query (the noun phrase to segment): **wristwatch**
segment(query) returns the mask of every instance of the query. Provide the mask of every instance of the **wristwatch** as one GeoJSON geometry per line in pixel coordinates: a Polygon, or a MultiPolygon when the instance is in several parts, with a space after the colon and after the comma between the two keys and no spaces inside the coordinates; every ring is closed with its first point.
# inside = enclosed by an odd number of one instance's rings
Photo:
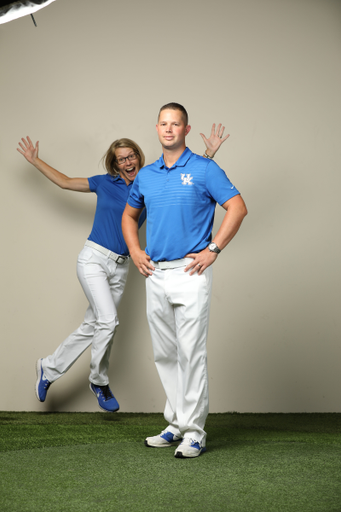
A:
{"type": "Polygon", "coordinates": [[[209,251],[212,252],[216,252],[214,253],[219,254],[221,251],[217,245],[213,242],[211,242],[208,246],[209,251]]]}

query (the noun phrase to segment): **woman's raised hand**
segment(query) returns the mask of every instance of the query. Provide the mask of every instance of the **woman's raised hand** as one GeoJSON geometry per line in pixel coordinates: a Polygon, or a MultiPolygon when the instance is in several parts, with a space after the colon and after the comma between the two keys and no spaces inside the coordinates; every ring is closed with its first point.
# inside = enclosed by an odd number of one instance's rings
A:
{"type": "Polygon", "coordinates": [[[209,138],[206,138],[204,134],[200,133],[201,137],[202,137],[207,149],[206,148],[206,152],[209,157],[213,158],[215,154],[218,150],[223,142],[229,137],[229,134],[223,137],[225,128],[221,123],[216,127],[215,123],[214,123],[211,130],[211,134],[209,138]]]}
{"type": "Polygon", "coordinates": [[[39,145],[39,141],[38,140],[35,146],[34,146],[30,138],[27,135],[27,139],[23,138],[20,140],[23,141],[18,143],[21,149],[17,148],[17,151],[23,155],[29,163],[34,164],[35,161],[38,157],[39,145]]]}

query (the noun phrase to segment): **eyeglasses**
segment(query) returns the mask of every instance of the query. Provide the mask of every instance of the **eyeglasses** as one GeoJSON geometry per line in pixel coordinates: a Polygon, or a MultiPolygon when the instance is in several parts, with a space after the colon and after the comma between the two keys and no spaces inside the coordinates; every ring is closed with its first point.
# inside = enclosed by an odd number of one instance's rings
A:
{"type": "Polygon", "coordinates": [[[127,159],[130,162],[137,159],[138,157],[139,156],[135,153],[132,153],[126,157],[122,157],[117,159],[118,164],[121,165],[125,163],[127,159]]]}

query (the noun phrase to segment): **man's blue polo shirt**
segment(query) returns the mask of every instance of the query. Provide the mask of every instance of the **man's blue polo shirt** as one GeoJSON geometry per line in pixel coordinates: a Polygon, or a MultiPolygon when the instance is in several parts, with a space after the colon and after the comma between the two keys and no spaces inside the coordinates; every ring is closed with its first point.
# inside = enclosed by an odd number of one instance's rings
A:
{"type": "Polygon", "coordinates": [[[216,203],[221,205],[239,193],[229,180],[223,170],[213,161],[192,153],[187,147],[176,163],[170,169],[166,166],[162,155],[156,162],[141,169],[134,181],[128,201],[129,205],[135,208],[147,208],[147,242],[146,253],[155,261],[172,260],[182,258],[187,254],[200,252],[210,244],[216,203]]]}
{"type": "MultiPolygon", "coordinates": [[[[91,192],[97,193],[97,205],[92,230],[88,239],[102,246],[109,250],[121,255],[129,255],[128,248],[124,240],[121,226],[123,213],[132,185],[131,183],[127,186],[124,180],[119,176],[115,177],[107,174],[105,175],[99,175],[88,178],[89,185],[91,192]]],[[[145,221],[145,211],[140,215],[139,226],[145,221]]]]}

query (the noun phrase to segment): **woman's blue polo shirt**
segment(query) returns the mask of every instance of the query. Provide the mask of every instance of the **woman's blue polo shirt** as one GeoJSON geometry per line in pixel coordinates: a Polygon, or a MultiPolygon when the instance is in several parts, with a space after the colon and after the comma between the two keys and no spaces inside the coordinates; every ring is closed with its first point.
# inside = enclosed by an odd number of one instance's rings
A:
{"type": "MultiPolygon", "coordinates": [[[[123,212],[132,187],[131,183],[127,186],[124,180],[119,176],[115,177],[108,174],[104,175],[98,175],[88,179],[90,190],[97,194],[97,205],[92,230],[88,239],[102,246],[109,250],[121,255],[129,255],[128,248],[124,240],[121,225],[123,212]]],[[[144,209],[140,217],[139,226],[144,222],[146,213],[144,209]]]]}
{"type": "Polygon", "coordinates": [[[221,205],[239,193],[227,177],[224,171],[213,161],[192,153],[187,147],[176,163],[170,169],[166,166],[162,155],[156,162],[141,169],[134,181],[128,202],[131,207],[138,208],[146,207],[147,213],[147,242],[146,253],[155,261],[172,260],[182,258],[187,254],[200,252],[210,244],[216,203],[221,205]]]}

